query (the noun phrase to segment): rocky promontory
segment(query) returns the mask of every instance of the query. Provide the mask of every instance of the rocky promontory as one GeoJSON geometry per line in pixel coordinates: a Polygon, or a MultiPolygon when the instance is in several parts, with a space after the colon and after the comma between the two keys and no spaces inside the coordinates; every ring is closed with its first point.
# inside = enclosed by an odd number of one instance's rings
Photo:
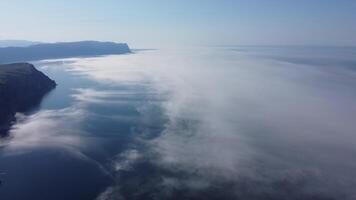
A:
{"type": "Polygon", "coordinates": [[[26,63],[17,63],[13,64],[0,65],[0,134],[4,134],[7,130],[10,124],[14,119],[16,112],[25,112],[29,110],[39,104],[41,100],[44,96],[46,94],[56,86],[56,83],[41,72],[36,69],[32,64],[26,63]]]}
{"type": "Polygon", "coordinates": [[[120,54],[131,53],[129,46],[125,43],[106,42],[90,41],[81,41],[77,42],[70,42],[48,43],[44,43],[22,47],[8,47],[0,48],[0,63],[4,64],[7,63],[22,62],[26,62],[47,59],[55,59],[75,57],[86,57],[107,55],[116,54],[120,54]]]}

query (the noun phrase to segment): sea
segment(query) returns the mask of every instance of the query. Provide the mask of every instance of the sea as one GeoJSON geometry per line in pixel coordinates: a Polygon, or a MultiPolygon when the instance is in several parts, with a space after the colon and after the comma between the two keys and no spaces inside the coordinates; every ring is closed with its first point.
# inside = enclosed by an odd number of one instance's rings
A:
{"type": "Polygon", "coordinates": [[[29,112],[16,114],[17,121],[12,127],[7,137],[0,139],[0,200],[125,200],[193,199],[294,200],[356,200],[356,47],[292,46],[206,46],[201,47],[166,49],[138,49],[129,54],[36,61],[32,62],[38,69],[57,82],[57,87],[45,96],[40,105],[29,112]]]}

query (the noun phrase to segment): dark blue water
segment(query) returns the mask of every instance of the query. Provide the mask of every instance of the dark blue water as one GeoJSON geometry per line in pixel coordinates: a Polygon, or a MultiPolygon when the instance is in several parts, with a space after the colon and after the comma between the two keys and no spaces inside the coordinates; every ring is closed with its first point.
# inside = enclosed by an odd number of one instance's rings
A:
{"type": "Polygon", "coordinates": [[[126,55],[41,61],[34,63],[36,67],[58,82],[58,87],[44,98],[39,109],[28,115],[17,114],[18,122],[0,144],[0,179],[3,183],[0,187],[0,200],[44,199],[49,200],[110,199],[355,199],[356,175],[356,128],[355,124],[356,114],[356,74],[354,70],[356,52],[353,48],[233,47],[140,51],[126,55]]]}

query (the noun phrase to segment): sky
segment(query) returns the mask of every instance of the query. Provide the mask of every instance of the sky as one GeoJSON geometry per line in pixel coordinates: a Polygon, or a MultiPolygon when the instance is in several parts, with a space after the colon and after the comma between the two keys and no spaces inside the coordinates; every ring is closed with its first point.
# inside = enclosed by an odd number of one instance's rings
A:
{"type": "Polygon", "coordinates": [[[21,39],[51,42],[65,41],[92,40],[126,42],[131,46],[152,48],[166,46],[207,45],[356,45],[356,1],[350,0],[217,0],[89,0],[0,0],[0,39],[21,39]]]}

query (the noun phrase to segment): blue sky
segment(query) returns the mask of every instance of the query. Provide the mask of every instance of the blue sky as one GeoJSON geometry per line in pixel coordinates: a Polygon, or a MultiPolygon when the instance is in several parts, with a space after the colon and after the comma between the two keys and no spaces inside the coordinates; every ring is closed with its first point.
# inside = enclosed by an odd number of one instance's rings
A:
{"type": "Polygon", "coordinates": [[[356,45],[356,1],[352,0],[60,0],[0,0],[0,39],[22,39],[53,42],[57,41],[90,40],[106,40],[126,42],[135,47],[152,47],[186,45],[287,45],[291,44],[304,45],[356,45]]]}

